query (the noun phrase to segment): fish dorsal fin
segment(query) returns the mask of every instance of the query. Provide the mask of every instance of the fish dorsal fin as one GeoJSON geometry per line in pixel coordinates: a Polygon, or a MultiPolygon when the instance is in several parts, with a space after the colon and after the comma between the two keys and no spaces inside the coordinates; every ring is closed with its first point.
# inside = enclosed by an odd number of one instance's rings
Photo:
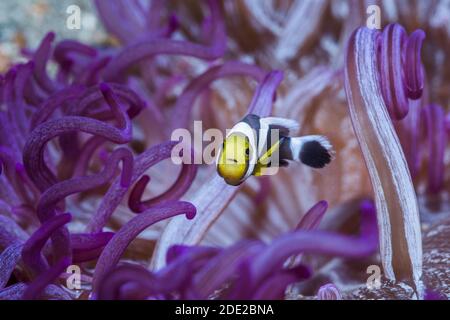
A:
{"type": "Polygon", "coordinates": [[[273,141],[273,129],[278,129],[278,140],[282,137],[288,137],[293,131],[297,130],[299,126],[297,122],[293,120],[283,118],[271,117],[260,118],[260,128],[259,135],[260,137],[258,145],[258,156],[260,157],[264,154],[266,150],[270,149],[271,145],[277,141],[273,141]]]}
{"type": "Polygon", "coordinates": [[[297,121],[290,119],[283,118],[277,117],[267,117],[265,118],[261,118],[260,123],[261,121],[261,127],[265,125],[269,126],[273,129],[279,129],[280,131],[280,135],[284,136],[288,136],[299,129],[299,125],[297,121]]]}

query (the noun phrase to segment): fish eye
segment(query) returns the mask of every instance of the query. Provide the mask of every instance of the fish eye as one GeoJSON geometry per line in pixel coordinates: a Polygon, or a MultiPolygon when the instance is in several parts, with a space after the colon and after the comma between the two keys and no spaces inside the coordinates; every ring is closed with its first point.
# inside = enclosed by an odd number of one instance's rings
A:
{"type": "Polygon", "coordinates": [[[246,156],[249,156],[249,151],[250,153],[249,148],[246,148],[245,152],[246,156]]]}

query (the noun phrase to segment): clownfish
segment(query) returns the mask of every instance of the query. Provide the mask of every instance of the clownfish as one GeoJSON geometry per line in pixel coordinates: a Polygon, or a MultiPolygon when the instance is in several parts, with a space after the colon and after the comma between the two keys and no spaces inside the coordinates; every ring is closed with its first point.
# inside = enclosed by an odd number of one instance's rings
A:
{"type": "Polygon", "coordinates": [[[249,113],[228,132],[216,159],[217,172],[223,178],[227,184],[235,186],[239,185],[252,175],[257,176],[264,175],[264,170],[270,168],[287,167],[290,161],[297,161],[313,168],[322,168],[331,162],[334,152],[331,144],[326,137],[318,135],[312,135],[296,137],[289,137],[290,133],[299,127],[297,122],[289,119],[273,117],[261,117],[249,113]]]}

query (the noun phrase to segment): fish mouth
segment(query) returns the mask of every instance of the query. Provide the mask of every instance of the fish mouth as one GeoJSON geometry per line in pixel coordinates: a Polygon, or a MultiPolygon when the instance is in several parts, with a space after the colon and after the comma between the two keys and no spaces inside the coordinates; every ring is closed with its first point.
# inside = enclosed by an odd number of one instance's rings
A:
{"type": "Polygon", "coordinates": [[[243,183],[244,180],[237,180],[224,178],[224,181],[229,185],[234,186],[238,186],[243,183]]]}

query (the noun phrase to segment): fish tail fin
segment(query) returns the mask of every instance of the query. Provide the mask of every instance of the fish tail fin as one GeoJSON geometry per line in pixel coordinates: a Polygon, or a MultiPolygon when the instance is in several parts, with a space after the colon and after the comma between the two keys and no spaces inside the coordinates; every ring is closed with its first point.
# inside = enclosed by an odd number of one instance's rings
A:
{"type": "Polygon", "coordinates": [[[291,137],[288,142],[290,154],[287,158],[291,160],[298,161],[304,164],[313,168],[322,168],[331,162],[334,156],[334,151],[332,146],[328,139],[324,136],[316,135],[310,135],[306,136],[296,137],[291,137]]]}

